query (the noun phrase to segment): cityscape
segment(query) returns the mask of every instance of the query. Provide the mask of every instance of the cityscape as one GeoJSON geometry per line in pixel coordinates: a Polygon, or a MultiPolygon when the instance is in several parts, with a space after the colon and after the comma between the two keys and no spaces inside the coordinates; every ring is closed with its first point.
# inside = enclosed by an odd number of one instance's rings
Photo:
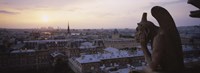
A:
{"type": "MultiPolygon", "coordinates": [[[[138,27],[136,27],[139,22],[142,23],[143,17],[140,21],[143,11],[134,11],[139,15],[134,15],[130,14],[130,16],[137,16],[133,19],[126,15],[120,16],[121,12],[127,14],[123,11],[118,12],[120,18],[110,15],[115,15],[115,11],[113,14],[101,14],[100,8],[90,7],[94,5],[92,3],[101,5],[105,3],[115,5],[112,0],[108,1],[102,0],[102,2],[100,1],[91,2],[91,6],[88,1],[84,2],[77,2],[81,6],[83,6],[83,9],[88,7],[93,9],[84,11],[91,13],[96,11],[101,15],[97,15],[98,17],[93,18],[89,14],[87,18],[87,13],[80,13],[80,18],[77,12],[75,7],[74,10],[70,10],[75,14],[68,12],[65,14],[58,15],[50,12],[54,9],[49,8],[49,13],[44,14],[43,11],[40,15],[39,19],[33,17],[36,14],[28,16],[22,13],[32,13],[31,9],[34,5],[46,4],[46,5],[50,4],[50,7],[55,7],[55,12],[56,12],[57,8],[62,7],[61,10],[70,8],[68,7],[63,7],[60,4],[69,4],[65,6],[72,6],[76,7],[76,2],[70,0],[65,0],[70,3],[61,3],[66,1],[60,0],[60,2],[56,2],[54,1],[50,2],[44,1],[39,2],[38,0],[34,1],[23,1],[15,2],[3,0],[0,3],[0,60],[0,73],[67,73],[145,73],[144,71],[149,64],[146,59],[145,54],[143,50],[140,42],[138,42],[137,37],[138,27]],[[29,18],[22,18],[24,17],[31,17],[29,18]],[[27,6],[27,11],[25,7],[25,6],[27,6]],[[140,12],[139,14],[136,12],[140,12]],[[58,17],[51,17],[56,16],[58,17]]],[[[200,63],[200,24],[199,20],[200,16],[197,12],[197,16],[191,12],[191,14],[182,14],[180,13],[181,17],[174,17],[178,31],[180,36],[183,55],[183,60],[186,73],[199,73],[200,63]],[[185,17],[187,19],[181,19],[185,17]]],[[[173,3],[181,4],[189,5],[186,0],[181,1],[177,0],[175,2],[171,0],[165,4],[172,3],[165,6],[172,12],[172,16],[178,16],[175,12],[180,12],[178,11],[174,10],[174,13],[169,9],[171,4],[173,7],[173,3]]],[[[125,10],[129,8],[123,8],[124,3],[127,7],[132,1],[128,0],[123,3],[117,2],[115,3],[123,6],[121,10],[125,10]]],[[[147,47],[152,55],[154,49],[150,40],[147,44],[147,47]]],[[[36,12],[40,13],[39,9],[40,10],[46,9],[44,5],[42,5],[41,8],[36,6],[36,9],[32,9],[37,11],[36,12]]],[[[156,1],[158,2],[150,1],[162,6],[163,1],[161,0],[156,1]]],[[[152,18],[148,18],[148,20],[152,20],[152,22],[159,26],[152,18]]],[[[147,11],[148,17],[151,17],[150,13],[147,11]]],[[[146,2],[141,2],[146,5],[146,2]]],[[[113,7],[111,5],[108,9],[113,7]]],[[[190,5],[189,8],[194,6],[190,5]]],[[[134,6],[140,6],[139,4],[134,6]]],[[[150,9],[152,7],[146,7],[150,9]]],[[[63,11],[59,12],[63,14],[63,11]]],[[[149,10],[145,8],[144,10],[149,10]]]]}

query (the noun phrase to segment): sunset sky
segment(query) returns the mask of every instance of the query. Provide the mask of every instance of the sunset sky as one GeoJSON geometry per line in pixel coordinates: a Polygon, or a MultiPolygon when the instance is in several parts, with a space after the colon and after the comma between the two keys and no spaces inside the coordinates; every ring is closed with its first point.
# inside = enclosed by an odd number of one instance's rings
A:
{"type": "Polygon", "coordinates": [[[177,26],[198,25],[200,24],[200,19],[194,18],[189,17],[189,15],[190,11],[198,9],[193,6],[189,4],[187,4],[187,0],[0,0],[0,28],[35,28],[46,27],[50,26],[56,28],[58,27],[63,28],[67,28],[67,27],[68,20],[72,29],[85,29],[112,28],[135,28],[137,23],[140,22],[141,17],[143,12],[147,12],[148,14],[148,20],[152,21],[153,22],[157,25],[158,25],[157,21],[152,17],[150,11],[152,7],[158,5],[166,8],[172,15],[174,19],[177,26]]]}

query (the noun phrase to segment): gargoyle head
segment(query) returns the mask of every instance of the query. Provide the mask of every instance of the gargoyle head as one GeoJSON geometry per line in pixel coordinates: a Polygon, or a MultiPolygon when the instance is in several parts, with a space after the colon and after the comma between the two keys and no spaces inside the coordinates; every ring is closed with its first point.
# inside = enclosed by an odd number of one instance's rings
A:
{"type": "Polygon", "coordinates": [[[135,32],[136,36],[135,34],[136,40],[136,41],[142,43],[146,43],[147,44],[150,40],[152,36],[151,37],[152,32],[154,29],[154,27],[156,27],[153,23],[147,20],[147,13],[143,13],[142,17],[141,22],[137,23],[138,26],[136,28],[136,34],[135,32]]]}

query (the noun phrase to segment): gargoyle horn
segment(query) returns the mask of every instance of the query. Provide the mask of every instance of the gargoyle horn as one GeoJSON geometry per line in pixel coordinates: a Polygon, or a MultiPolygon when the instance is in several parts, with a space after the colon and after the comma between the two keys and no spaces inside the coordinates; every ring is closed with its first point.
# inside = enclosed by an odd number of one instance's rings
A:
{"type": "Polygon", "coordinates": [[[142,16],[141,22],[137,24],[139,25],[143,23],[147,22],[147,13],[145,11],[142,16]]]}

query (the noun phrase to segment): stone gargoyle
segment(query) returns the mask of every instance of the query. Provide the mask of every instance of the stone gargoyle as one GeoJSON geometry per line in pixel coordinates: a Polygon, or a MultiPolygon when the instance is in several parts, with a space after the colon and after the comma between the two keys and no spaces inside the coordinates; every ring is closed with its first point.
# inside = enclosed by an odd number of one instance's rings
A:
{"type": "Polygon", "coordinates": [[[155,72],[159,70],[166,73],[182,73],[182,72],[184,68],[183,58],[183,54],[182,49],[180,36],[173,19],[169,12],[164,8],[159,6],[156,6],[151,9],[151,13],[154,18],[158,21],[160,27],[156,26],[155,24],[150,21],[147,20],[147,13],[145,13],[143,14],[141,22],[139,23],[136,29],[136,34],[135,36],[137,41],[139,42],[144,53],[145,59],[147,61],[149,69],[154,72],[155,70],[155,72]],[[150,43],[152,48],[152,55],[149,51],[147,47],[147,44],[150,43]]]}

